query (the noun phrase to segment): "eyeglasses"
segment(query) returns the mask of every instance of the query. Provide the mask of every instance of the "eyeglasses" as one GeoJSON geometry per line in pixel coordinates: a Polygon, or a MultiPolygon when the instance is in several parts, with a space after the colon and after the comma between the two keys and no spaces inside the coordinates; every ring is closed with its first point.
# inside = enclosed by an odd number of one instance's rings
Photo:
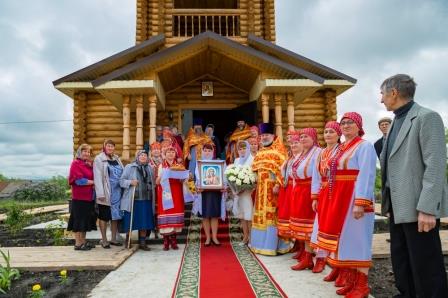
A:
{"type": "Polygon", "coordinates": [[[355,123],[353,120],[350,120],[346,121],[342,121],[340,122],[340,126],[347,125],[351,125],[355,123]]]}

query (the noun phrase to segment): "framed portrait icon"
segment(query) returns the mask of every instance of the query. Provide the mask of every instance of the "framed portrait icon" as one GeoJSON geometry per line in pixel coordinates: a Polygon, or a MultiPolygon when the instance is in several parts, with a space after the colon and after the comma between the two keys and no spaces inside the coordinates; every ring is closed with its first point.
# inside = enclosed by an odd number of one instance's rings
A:
{"type": "Polygon", "coordinates": [[[202,82],[202,96],[213,96],[213,82],[209,81],[206,81],[202,82]]]}
{"type": "Polygon", "coordinates": [[[198,160],[197,165],[198,163],[198,169],[199,177],[197,177],[199,180],[199,188],[206,190],[218,190],[224,188],[224,167],[225,161],[221,160],[198,160]]]}

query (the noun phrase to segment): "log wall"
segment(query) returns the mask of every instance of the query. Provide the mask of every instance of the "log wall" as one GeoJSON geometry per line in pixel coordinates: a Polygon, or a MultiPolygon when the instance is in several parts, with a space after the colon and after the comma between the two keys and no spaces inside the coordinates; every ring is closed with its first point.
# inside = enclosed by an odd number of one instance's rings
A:
{"type": "MultiPolygon", "coordinates": [[[[169,47],[185,40],[189,38],[177,38],[173,36],[173,9],[175,9],[173,0],[136,0],[136,45],[154,36],[164,32],[166,39],[166,46],[169,47]]],[[[250,32],[269,41],[275,42],[275,13],[274,0],[240,0],[238,10],[240,12],[239,16],[240,30],[240,37],[228,37],[243,44],[247,44],[247,37],[250,32]]],[[[201,9],[197,9],[199,15],[204,15],[201,9]]]]}
{"type": "MultiPolygon", "coordinates": [[[[110,102],[97,93],[80,93],[75,96],[74,105],[74,117],[73,146],[74,153],[81,143],[89,143],[93,148],[94,154],[98,154],[101,150],[103,142],[107,137],[115,141],[117,154],[121,155],[123,138],[123,120],[122,113],[115,108],[110,102]]],[[[166,109],[157,111],[156,125],[177,125],[181,130],[181,122],[179,113],[181,105],[188,105],[191,109],[204,107],[205,105],[222,104],[239,106],[248,102],[248,95],[240,91],[218,81],[208,80],[213,81],[214,97],[201,97],[201,82],[197,81],[185,86],[166,96],[166,109]],[[173,120],[168,119],[171,111],[173,120]]],[[[323,145],[323,129],[326,122],[337,118],[336,96],[334,92],[330,90],[317,92],[299,104],[295,104],[294,119],[296,129],[308,127],[313,127],[317,129],[319,134],[319,140],[323,145]]],[[[130,112],[130,155],[132,160],[136,147],[136,116],[135,109],[130,112]]],[[[144,141],[149,140],[149,113],[145,110],[143,120],[143,133],[144,141]]],[[[282,123],[283,135],[287,135],[288,123],[286,108],[286,101],[282,101],[282,123]]],[[[274,110],[270,108],[270,121],[274,122],[274,110]]],[[[272,108],[274,95],[269,99],[272,108]]],[[[258,122],[262,121],[260,109],[258,122]]]]}
{"type": "Polygon", "coordinates": [[[167,125],[174,124],[178,126],[180,131],[181,124],[179,121],[179,109],[180,105],[188,105],[195,106],[199,109],[205,105],[216,104],[228,104],[241,105],[248,102],[248,94],[213,79],[207,79],[207,81],[213,82],[213,97],[203,97],[201,94],[202,86],[201,81],[196,81],[181,88],[167,95],[166,96],[166,104],[165,111],[158,111],[157,116],[157,125],[167,125]],[[173,121],[170,121],[168,116],[171,111],[173,114],[173,121]]]}

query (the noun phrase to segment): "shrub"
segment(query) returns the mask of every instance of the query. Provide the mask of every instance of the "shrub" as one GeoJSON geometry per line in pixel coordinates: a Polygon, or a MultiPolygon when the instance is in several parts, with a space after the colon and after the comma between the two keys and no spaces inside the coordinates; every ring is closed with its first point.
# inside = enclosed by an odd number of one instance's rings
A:
{"type": "Polygon", "coordinates": [[[13,234],[15,234],[22,230],[29,222],[31,219],[31,215],[25,213],[20,206],[14,204],[14,205],[10,206],[7,211],[6,214],[7,218],[5,219],[5,223],[9,231],[13,234]]]}
{"type": "Polygon", "coordinates": [[[42,182],[24,186],[16,191],[13,195],[13,200],[24,201],[58,201],[64,199],[68,199],[68,195],[66,191],[68,188],[59,181],[50,180],[42,182]]]}
{"type": "Polygon", "coordinates": [[[61,175],[56,175],[58,176],[53,176],[49,181],[49,182],[57,184],[62,188],[66,190],[68,190],[70,189],[70,185],[68,183],[68,179],[65,177],[61,175]]]}
{"type": "Polygon", "coordinates": [[[58,246],[62,246],[66,244],[66,240],[64,239],[65,233],[64,235],[65,228],[64,228],[62,223],[57,223],[53,224],[49,224],[45,229],[47,236],[53,240],[53,245],[58,246]]]}

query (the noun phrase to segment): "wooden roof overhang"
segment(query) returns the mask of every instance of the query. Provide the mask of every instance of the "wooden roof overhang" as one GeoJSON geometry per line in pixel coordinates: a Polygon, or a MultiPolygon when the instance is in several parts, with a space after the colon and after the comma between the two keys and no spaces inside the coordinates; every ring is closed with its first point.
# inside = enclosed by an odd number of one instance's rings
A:
{"type": "Polygon", "coordinates": [[[73,98],[75,90],[95,90],[101,93],[116,107],[121,110],[124,95],[156,94],[158,99],[158,108],[165,109],[165,95],[173,92],[191,82],[203,78],[214,78],[239,90],[248,94],[249,100],[257,100],[263,92],[276,93],[293,93],[295,100],[299,102],[321,89],[331,89],[340,94],[355,84],[357,80],[255,36],[249,35],[249,46],[245,46],[212,32],[207,31],[177,45],[166,48],[162,47],[165,39],[163,35],[156,36],[141,44],[110,57],[58,80],[54,81],[54,87],[73,98]]]}

